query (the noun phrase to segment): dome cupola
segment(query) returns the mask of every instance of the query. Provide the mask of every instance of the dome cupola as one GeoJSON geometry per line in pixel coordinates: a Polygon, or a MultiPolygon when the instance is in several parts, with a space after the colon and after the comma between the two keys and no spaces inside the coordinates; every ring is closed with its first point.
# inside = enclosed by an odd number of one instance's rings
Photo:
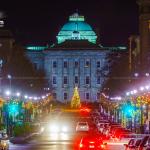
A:
{"type": "Polygon", "coordinates": [[[57,36],[57,38],[58,44],[59,44],[66,41],[67,40],[88,40],[89,42],[96,43],[97,38],[96,34],[93,30],[91,26],[85,22],[85,20],[84,16],[79,15],[78,13],[75,13],[69,17],[69,21],[63,26],[57,36]]]}

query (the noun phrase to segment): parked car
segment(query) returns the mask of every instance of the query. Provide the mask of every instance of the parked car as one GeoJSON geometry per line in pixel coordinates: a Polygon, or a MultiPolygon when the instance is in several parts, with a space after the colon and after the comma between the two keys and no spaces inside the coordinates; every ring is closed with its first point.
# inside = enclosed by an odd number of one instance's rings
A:
{"type": "Polygon", "coordinates": [[[137,150],[147,150],[148,142],[150,138],[149,134],[148,136],[147,134],[144,138],[143,137],[139,145],[136,149],[137,150]]]}
{"type": "Polygon", "coordinates": [[[129,140],[128,144],[124,144],[125,148],[125,150],[136,150],[140,143],[141,143],[141,139],[133,139],[129,140]]]}
{"type": "Polygon", "coordinates": [[[0,133],[0,150],[8,150],[9,148],[9,139],[7,134],[5,133],[0,133]]]}

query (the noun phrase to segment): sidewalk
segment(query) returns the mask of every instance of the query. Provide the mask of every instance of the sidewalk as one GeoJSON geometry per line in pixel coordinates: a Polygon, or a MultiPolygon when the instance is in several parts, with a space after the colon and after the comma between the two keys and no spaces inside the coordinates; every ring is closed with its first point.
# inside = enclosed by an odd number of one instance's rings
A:
{"type": "Polygon", "coordinates": [[[25,136],[13,137],[10,138],[10,142],[14,144],[23,144],[28,142],[28,140],[29,140],[33,137],[38,135],[41,133],[32,133],[30,134],[25,136]]]}

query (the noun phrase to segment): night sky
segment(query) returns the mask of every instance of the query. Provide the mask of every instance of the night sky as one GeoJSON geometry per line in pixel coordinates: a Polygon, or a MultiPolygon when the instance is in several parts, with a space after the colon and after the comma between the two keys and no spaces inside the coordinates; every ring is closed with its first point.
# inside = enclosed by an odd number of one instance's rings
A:
{"type": "Polygon", "coordinates": [[[138,34],[138,5],[136,4],[136,0],[35,0],[37,1],[31,0],[2,0],[0,6],[0,10],[6,11],[7,17],[7,27],[12,30],[14,35],[17,41],[23,44],[44,44],[48,43],[51,44],[56,41],[56,35],[63,25],[67,22],[69,15],[73,14],[77,9],[80,15],[81,14],[85,16],[86,22],[90,24],[93,28],[97,30],[99,29],[100,37],[102,45],[107,46],[125,45],[130,34],[138,34]]]}

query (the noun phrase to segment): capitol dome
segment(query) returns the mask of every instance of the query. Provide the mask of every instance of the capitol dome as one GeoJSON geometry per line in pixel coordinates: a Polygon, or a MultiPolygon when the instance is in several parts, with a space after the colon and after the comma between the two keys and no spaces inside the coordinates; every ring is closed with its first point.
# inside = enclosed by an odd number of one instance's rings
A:
{"type": "Polygon", "coordinates": [[[96,43],[96,39],[97,39],[96,33],[95,33],[90,25],[85,22],[84,16],[79,16],[79,14],[77,13],[75,13],[69,17],[69,22],[66,23],[61,29],[57,36],[57,38],[58,44],[59,44],[66,41],[67,40],[88,40],[89,42],[96,43]]]}

